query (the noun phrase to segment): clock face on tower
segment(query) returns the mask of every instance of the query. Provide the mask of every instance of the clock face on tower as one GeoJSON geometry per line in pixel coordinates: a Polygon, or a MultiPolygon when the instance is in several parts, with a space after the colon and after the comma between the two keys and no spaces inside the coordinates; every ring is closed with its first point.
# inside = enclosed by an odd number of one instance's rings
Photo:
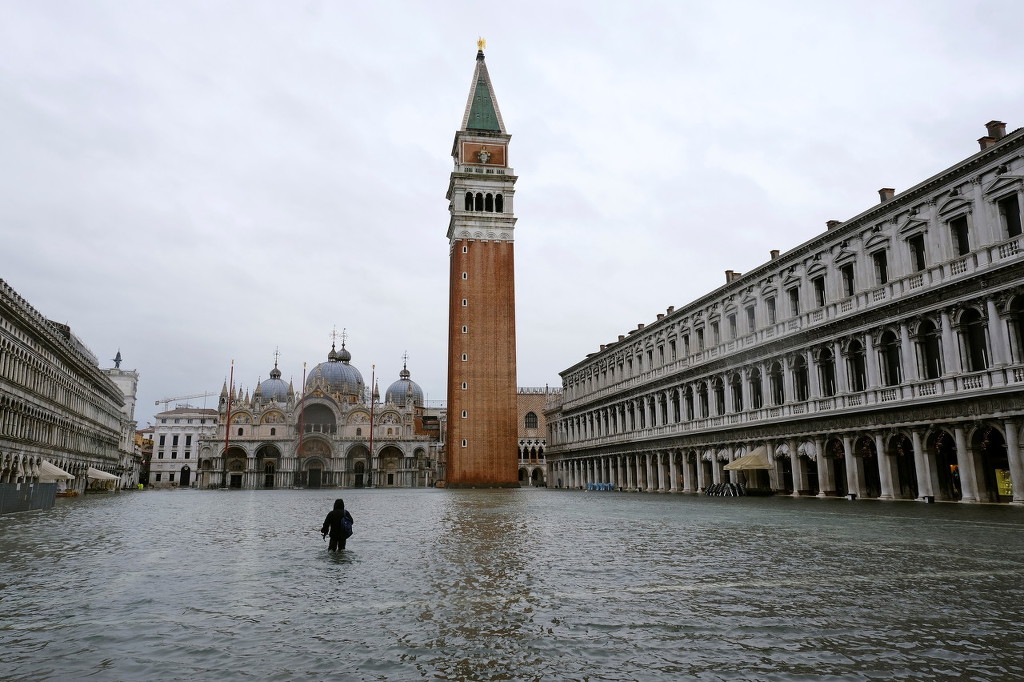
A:
{"type": "Polygon", "coordinates": [[[507,166],[506,161],[505,146],[502,144],[487,144],[476,142],[462,142],[461,158],[462,163],[488,165],[493,166],[507,166]]]}

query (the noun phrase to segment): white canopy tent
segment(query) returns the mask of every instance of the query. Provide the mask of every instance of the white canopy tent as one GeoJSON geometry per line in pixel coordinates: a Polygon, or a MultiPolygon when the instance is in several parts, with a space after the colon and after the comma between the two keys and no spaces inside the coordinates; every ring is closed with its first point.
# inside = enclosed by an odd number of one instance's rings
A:
{"type": "Polygon", "coordinates": [[[53,464],[48,461],[44,460],[41,465],[39,478],[40,482],[47,483],[59,481],[69,481],[76,477],[53,464]]]}
{"type": "Polygon", "coordinates": [[[91,467],[87,468],[87,478],[94,480],[109,481],[118,481],[121,479],[117,476],[91,467]]]}
{"type": "Polygon", "coordinates": [[[766,457],[767,451],[764,446],[759,446],[750,453],[734,460],[725,466],[724,469],[729,471],[738,470],[766,470],[770,468],[769,464],[766,457]]]}

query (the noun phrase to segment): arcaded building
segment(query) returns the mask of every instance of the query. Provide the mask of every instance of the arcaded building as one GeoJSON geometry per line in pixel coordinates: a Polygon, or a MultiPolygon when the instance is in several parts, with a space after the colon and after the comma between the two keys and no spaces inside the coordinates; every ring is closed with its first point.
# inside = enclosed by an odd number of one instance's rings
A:
{"type": "Polygon", "coordinates": [[[548,485],[574,487],[607,482],[621,488],[695,493],[719,482],[736,482],[798,495],[981,502],[1024,502],[1024,469],[1019,446],[1024,415],[1024,259],[1021,206],[1024,201],[1024,129],[1005,134],[1005,124],[993,120],[974,155],[903,192],[881,189],[878,203],[848,221],[829,221],[824,232],[745,273],[727,271],[725,283],[701,298],[656,316],[562,372],[564,398],[548,410],[548,485]],[[732,472],[724,467],[742,456],[746,469],[732,472]]]}
{"type": "Polygon", "coordinates": [[[197,481],[198,487],[260,489],[299,487],[303,488],[432,487],[439,477],[440,410],[425,407],[422,389],[411,378],[411,373],[405,364],[381,399],[376,385],[369,389],[344,342],[338,351],[333,344],[325,361],[314,366],[297,392],[291,382],[284,381],[276,363],[268,379],[258,383],[251,395],[225,383],[220,395],[214,434],[201,440],[197,481]]]}
{"type": "Polygon", "coordinates": [[[68,326],[47,319],[4,281],[0,279],[0,483],[19,484],[37,480],[44,460],[75,476],[71,488],[80,490],[85,487],[88,468],[120,476],[120,444],[125,425],[125,395],[99,366],[98,359],[68,326]]]}

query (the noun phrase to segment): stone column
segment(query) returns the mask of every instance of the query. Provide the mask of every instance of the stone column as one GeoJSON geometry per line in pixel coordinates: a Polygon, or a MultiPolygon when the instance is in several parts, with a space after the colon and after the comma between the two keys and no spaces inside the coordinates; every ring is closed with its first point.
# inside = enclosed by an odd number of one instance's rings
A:
{"type": "Polygon", "coordinates": [[[946,377],[955,372],[959,366],[957,350],[958,347],[954,335],[948,311],[944,309],[940,311],[943,370],[942,376],[946,377]]]}
{"type": "Polygon", "coordinates": [[[834,460],[826,455],[824,451],[824,440],[817,437],[814,441],[816,451],[818,478],[818,497],[825,497],[834,496],[836,490],[835,479],[834,460]]]}
{"type": "Polygon", "coordinates": [[[722,466],[720,461],[719,461],[717,452],[712,452],[712,474],[713,482],[717,484],[723,482],[722,477],[722,466]]]}
{"type": "Polygon", "coordinates": [[[838,395],[849,392],[850,388],[848,377],[848,370],[846,360],[841,351],[841,344],[837,341],[833,341],[833,358],[835,374],[836,388],[836,394],[838,395]]]}
{"type": "Polygon", "coordinates": [[[697,485],[698,491],[703,491],[709,484],[705,479],[705,468],[703,464],[703,452],[697,451],[696,465],[697,485]]]}
{"type": "Polygon", "coordinates": [[[991,367],[1002,367],[1009,364],[1009,355],[1007,344],[1006,326],[1000,318],[994,299],[989,298],[986,302],[988,317],[988,332],[992,357],[991,367]]]}
{"type": "Polygon", "coordinates": [[[696,468],[690,466],[690,462],[688,462],[685,451],[683,456],[684,488],[685,492],[694,493],[698,492],[698,488],[696,474],[696,468]]]}
{"type": "Polygon", "coordinates": [[[652,468],[653,470],[652,453],[649,452],[645,454],[645,467],[646,479],[644,489],[646,491],[651,491],[655,490],[653,483],[652,468]]]}
{"type": "Polygon", "coordinates": [[[968,448],[963,428],[959,426],[954,426],[954,433],[957,452],[957,458],[963,502],[980,502],[974,458],[968,448]]]}
{"type": "Polygon", "coordinates": [[[675,451],[669,449],[668,453],[669,461],[669,469],[670,485],[669,492],[675,493],[679,492],[679,471],[676,462],[675,451]]]}
{"type": "Polygon", "coordinates": [[[934,464],[934,460],[925,453],[920,430],[913,430],[911,434],[919,498],[935,497],[938,487],[937,474],[934,464]]]}
{"type": "Polygon", "coordinates": [[[895,494],[893,480],[892,458],[886,453],[881,435],[876,433],[874,437],[875,448],[881,488],[880,499],[895,500],[895,494]]]}
{"type": "Polygon", "coordinates": [[[905,322],[900,322],[900,337],[901,353],[900,364],[904,375],[902,378],[904,382],[914,382],[919,380],[918,365],[913,345],[910,338],[908,326],[905,322]]]}
{"type": "Polygon", "coordinates": [[[1024,504],[1024,464],[1019,447],[1018,428],[1017,422],[1013,420],[1004,420],[1005,439],[1013,488],[1012,504],[1024,504]]]}
{"type": "Polygon", "coordinates": [[[822,393],[820,383],[820,377],[818,365],[815,361],[813,351],[807,350],[805,355],[807,362],[807,371],[809,386],[809,399],[817,399],[822,397],[822,393]]]}
{"type": "Polygon", "coordinates": [[[802,458],[798,453],[798,443],[794,438],[787,441],[790,452],[792,476],[793,480],[793,496],[799,496],[806,493],[808,488],[806,467],[802,458]]]}
{"type": "Polygon", "coordinates": [[[842,437],[844,449],[844,456],[846,465],[847,487],[847,491],[856,495],[858,498],[863,496],[862,483],[863,477],[861,474],[862,460],[854,454],[850,436],[844,434],[842,437]]]}
{"type": "Polygon", "coordinates": [[[879,377],[879,359],[875,348],[872,334],[869,332],[864,335],[865,349],[865,364],[867,376],[867,389],[876,389],[880,386],[879,377]]]}
{"type": "Polygon", "coordinates": [[[632,455],[625,455],[625,466],[626,470],[625,474],[626,486],[627,491],[635,488],[634,477],[634,472],[631,463],[632,455]]]}

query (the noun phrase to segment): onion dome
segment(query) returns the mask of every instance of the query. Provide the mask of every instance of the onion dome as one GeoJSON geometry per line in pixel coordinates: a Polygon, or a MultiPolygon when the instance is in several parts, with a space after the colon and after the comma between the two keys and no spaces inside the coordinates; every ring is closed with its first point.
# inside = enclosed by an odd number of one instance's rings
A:
{"type": "Polygon", "coordinates": [[[289,384],[282,380],[280,371],[275,363],[275,367],[271,370],[269,379],[259,384],[258,390],[264,400],[278,402],[287,402],[289,391],[289,384]]]}
{"type": "Polygon", "coordinates": [[[423,392],[419,385],[414,382],[410,379],[410,373],[403,364],[403,369],[400,373],[400,379],[390,385],[385,394],[385,402],[394,404],[401,407],[412,406],[423,406],[423,392]]]}
{"type": "Polygon", "coordinates": [[[357,368],[350,364],[351,354],[345,349],[344,342],[341,351],[336,351],[333,343],[327,361],[319,364],[312,369],[307,377],[305,388],[306,392],[312,391],[318,388],[329,394],[340,394],[344,396],[355,397],[362,400],[364,395],[364,383],[361,374],[357,368]]]}

